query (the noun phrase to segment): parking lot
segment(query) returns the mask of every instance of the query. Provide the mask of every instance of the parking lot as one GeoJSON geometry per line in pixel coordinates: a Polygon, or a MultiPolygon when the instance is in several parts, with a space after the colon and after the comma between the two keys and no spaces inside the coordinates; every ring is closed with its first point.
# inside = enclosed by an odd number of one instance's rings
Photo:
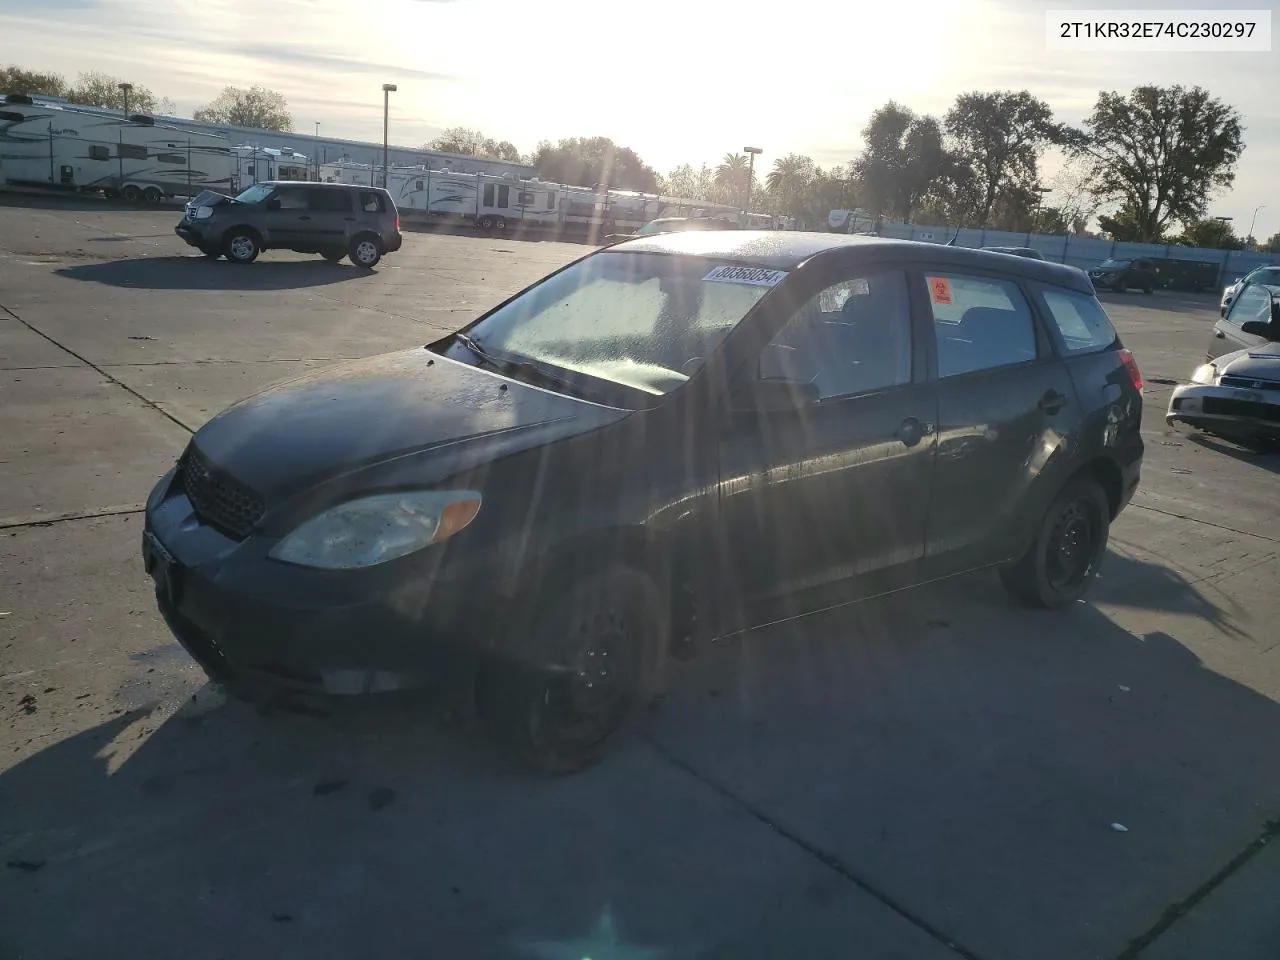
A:
{"type": "Polygon", "coordinates": [[[198,426],[234,400],[312,367],[428,342],[589,248],[576,244],[414,233],[373,272],[276,251],[247,267],[205,260],[172,234],[178,212],[117,210],[101,203],[9,199],[0,204],[0,856],[0,958],[228,957],[713,958],[825,957],[1015,960],[1280,956],[1280,851],[1265,842],[1280,832],[1280,525],[1275,523],[1280,458],[1169,430],[1162,419],[1172,386],[1203,358],[1217,304],[1209,295],[1103,295],[1146,380],[1144,479],[1132,505],[1112,527],[1111,549],[1092,599],[1060,614],[1020,610],[989,574],[784,623],[716,644],[678,669],[641,728],[597,768],[572,778],[534,778],[473,731],[455,728],[428,704],[364,704],[327,718],[257,714],[214,690],[161,623],[139,555],[143,500],[198,426]]]}

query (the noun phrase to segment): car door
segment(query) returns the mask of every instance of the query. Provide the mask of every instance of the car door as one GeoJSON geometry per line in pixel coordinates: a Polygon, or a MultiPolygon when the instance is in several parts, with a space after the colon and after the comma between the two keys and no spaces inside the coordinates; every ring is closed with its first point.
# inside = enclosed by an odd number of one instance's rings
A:
{"type": "Polygon", "coordinates": [[[304,228],[310,217],[306,188],[301,186],[282,186],[276,188],[270,197],[266,199],[261,217],[263,237],[268,246],[287,249],[304,242],[304,228]]]}
{"type": "Polygon", "coordinates": [[[1269,321],[1273,289],[1260,283],[1247,283],[1237,294],[1224,317],[1219,318],[1215,324],[1206,355],[1206,360],[1212,360],[1222,355],[1261,345],[1267,342],[1264,338],[1243,332],[1240,325],[1249,320],[1269,321]]]}
{"type": "Polygon", "coordinates": [[[939,412],[935,478],[927,534],[927,571],[930,576],[943,576],[1006,559],[1023,528],[1023,513],[1038,488],[1052,487],[1066,478],[1059,475],[1081,414],[1069,372],[1058,357],[1021,284],[1007,275],[940,266],[926,269],[924,281],[929,292],[939,412]]]}
{"type": "Polygon", "coordinates": [[[810,395],[802,402],[766,411],[731,402],[719,435],[720,499],[720,604],[750,625],[753,610],[764,616],[793,613],[809,604],[796,593],[834,586],[844,593],[851,578],[869,590],[910,580],[923,554],[937,411],[933,387],[925,378],[907,271],[894,267],[860,268],[828,273],[806,289],[803,305],[737,375],[729,388],[731,396],[749,393],[757,382],[804,384],[810,395]]]}
{"type": "Polygon", "coordinates": [[[299,218],[303,227],[302,232],[308,248],[320,250],[346,250],[348,246],[347,229],[352,223],[355,215],[352,205],[352,191],[327,187],[307,187],[308,210],[299,218]]]}

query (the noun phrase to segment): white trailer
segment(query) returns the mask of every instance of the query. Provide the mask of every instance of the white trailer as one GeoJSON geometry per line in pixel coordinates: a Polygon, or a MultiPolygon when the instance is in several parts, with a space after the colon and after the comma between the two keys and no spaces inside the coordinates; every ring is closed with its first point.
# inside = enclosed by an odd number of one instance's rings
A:
{"type": "Polygon", "coordinates": [[[227,138],[158,125],[149,117],[135,114],[128,118],[109,111],[49,102],[11,93],[0,104],[0,183],[98,191],[136,201],[156,202],[168,196],[194,196],[204,190],[232,192],[234,163],[227,138]]]}
{"type": "Polygon", "coordinates": [[[306,181],[312,178],[313,163],[309,157],[288,147],[263,147],[258,145],[244,144],[231,148],[235,159],[235,183],[238,190],[242,190],[256,183],[266,181],[306,181]]]}
{"type": "Polygon", "coordinates": [[[434,217],[466,220],[486,229],[505,230],[517,224],[546,227],[560,224],[560,185],[536,180],[518,180],[510,176],[496,176],[479,173],[454,173],[448,170],[391,167],[388,188],[399,209],[418,211],[434,217]]]}

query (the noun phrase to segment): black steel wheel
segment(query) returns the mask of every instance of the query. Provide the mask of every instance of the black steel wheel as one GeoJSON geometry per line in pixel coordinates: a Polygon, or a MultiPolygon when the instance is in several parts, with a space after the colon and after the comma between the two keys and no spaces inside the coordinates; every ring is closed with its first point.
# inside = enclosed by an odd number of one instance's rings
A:
{"type": "Polygon", "coordinates": [[[1003,583],[1015,598],[1027,605],[1042,608],[1059,608],[1082,598],[1094,582],[1108,543],[1110,516],[1110,507],[1105,494],[1098,482],[1089,476],[1074,478],[1059,494],[1045,513],[1033,542],[1023,557],[1013,565],[1001,571],[1003,583]]]}
{"type": "Polygon", "coordinates": [[[479,712],[492,732],[506,742],[537,771],[554,774],[577,772],[598,762],[621,730],[626,728],[646,702],[654,686],[665,643],[666,618],[660,615],[651,583],[645,575],[627,568],[587,577],[550,604],[530,637],[533,650],[545,651],[546,666],[538,669],[493,665],[482,670],[477,691],[479,712]]]}

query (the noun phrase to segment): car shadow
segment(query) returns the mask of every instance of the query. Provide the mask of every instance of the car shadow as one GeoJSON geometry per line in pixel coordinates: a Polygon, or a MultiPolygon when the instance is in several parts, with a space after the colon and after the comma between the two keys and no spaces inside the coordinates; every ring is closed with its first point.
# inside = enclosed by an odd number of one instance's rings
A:
{"type": "Polygon", "coordinates": [[[1187,433],[1187,439],[1198,446],[1273,473],[1280,473],[1280,444],[1276,445],[1275,449],[1263,451],[1254,450],[1213,436],[1200,433],[1187,433]]]}
{"type": "MultiPolygon", "coordinates": [[[[931,924],[973,955],[1062,959],[1117,954],[1257,835],[1280,794],[1280,709],[1272,700],[1210,670],[1171,632],[1130,634],[1088,603],[1053,613],[1015,608],[991,575],[976,576],[782,623],[707,646],[700,658],[673,668],[664,697],[600,767],[569,778],[531,777],[473,732],[441,729],[434,709],[391,698],[340,710],[326,720],[284,714],[262,717],[204,687],[189,697],[148,702],[35,751],[0,775],[1,844],[9,868],[0,871],[0,955],[245,957],[478,956],[499,958],[613,956],[760,958],[847,955],[850,941],[868,958],[953,956],[862,893],[931,924]]],[[[1169,610],[1203,610],[1196,586],[1173,571],[1151,600],[1169,610]]],[[[1120,591],[1148,574],[1111,558],[1106,569],[1120,591]]]]}
{"type": "Polygon", "coordinates": [[[249,265],[234,264],[223,260],[212,261],[199,254],[133,258],[63,267],[55,271],[58,275],[79,281],[133,289],[174,290],[283,290],[329,285],[368,276],[374,271],[362,270],[346,262],[332,264],[318,257],[313,260],[272,260],[268,251],[260,259],[249,265]]]}

